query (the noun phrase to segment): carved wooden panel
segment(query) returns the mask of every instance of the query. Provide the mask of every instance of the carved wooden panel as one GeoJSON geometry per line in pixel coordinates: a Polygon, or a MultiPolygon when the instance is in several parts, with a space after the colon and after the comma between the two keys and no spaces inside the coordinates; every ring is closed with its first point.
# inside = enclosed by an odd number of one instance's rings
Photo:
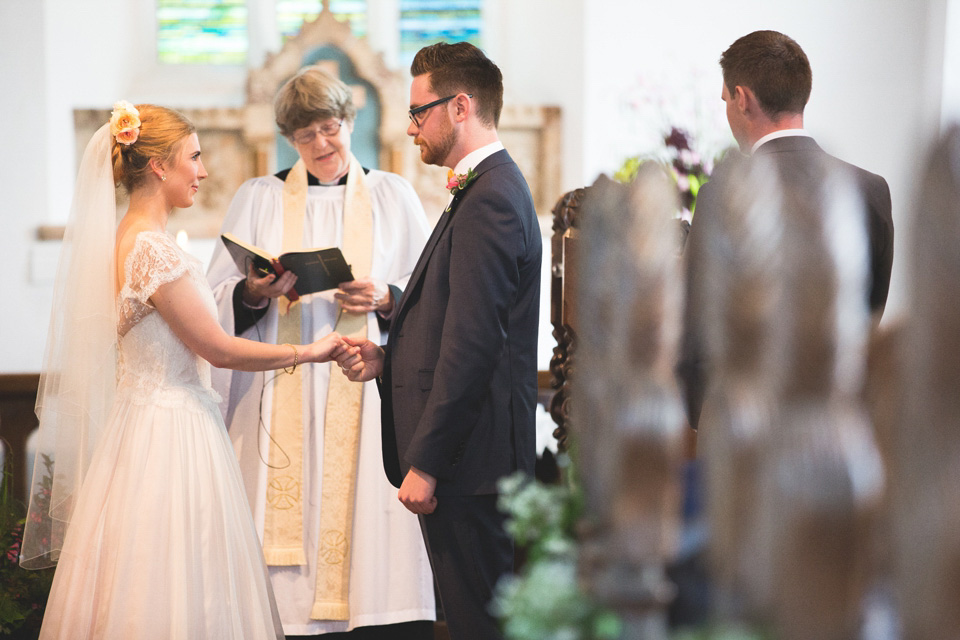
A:
{"type": "Polygon", "coordinates": [[[557,342],[550,362],[551,388],[556,390],[549,407],[550,414],[557,426],[553,435],[558,440],[558,451],[566,451],[569,423],[570,378],[574,348],[574,335],[572,327],[563,320],[571,316],[564,311],[572,302],[572,273],[576,268],[572,260],[565,260],[565,256],[572,257],[580,206],[587,190],[580,188],[563,195],[553,209],[553,230],[551,256],[551,322],[554,328],[552,334],[557,342]]]}

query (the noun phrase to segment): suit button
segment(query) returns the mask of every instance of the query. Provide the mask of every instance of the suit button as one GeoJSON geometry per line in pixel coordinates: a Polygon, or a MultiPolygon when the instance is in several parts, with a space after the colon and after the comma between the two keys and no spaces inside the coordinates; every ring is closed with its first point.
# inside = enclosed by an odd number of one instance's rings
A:
{"type": "Polygon", "coordinates": [[[465,443],[461,443],[456,451],[452,461],[452,466],[456,466],[462,459],[463,454],[465,451],[465,443]]]}

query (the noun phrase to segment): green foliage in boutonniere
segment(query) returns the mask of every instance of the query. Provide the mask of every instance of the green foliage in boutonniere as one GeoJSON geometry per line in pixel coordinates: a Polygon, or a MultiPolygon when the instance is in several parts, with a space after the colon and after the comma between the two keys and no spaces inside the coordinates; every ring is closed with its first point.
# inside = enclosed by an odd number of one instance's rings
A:
{"type": "Polygon", "coordinates": [[[468,168],[467,173],[465,174],[454,174],[453,170],[448,170],[448,181],[446,187],[450,191],[451,195],[455,195],[460,191],[466,188],[478,175],[473,168],[468,168]]]}
{"type": "MultiPolygon", "coordinates": [[[[466,174],[455,174],[452,170],[448,170],[448,181],[446,187],[450,192],[454,196],[465,188],[476,179],[478,175],[472,167],[468,169],[466,174]]],[[[448,206],[446,211],[450,211],[450,206],[448,206]]]]}

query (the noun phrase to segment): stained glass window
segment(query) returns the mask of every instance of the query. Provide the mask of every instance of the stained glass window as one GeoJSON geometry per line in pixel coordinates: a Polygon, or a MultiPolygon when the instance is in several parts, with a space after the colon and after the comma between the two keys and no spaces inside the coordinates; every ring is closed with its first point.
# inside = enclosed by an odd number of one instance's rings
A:
{"type": "MultiPolygon", "coordinates": [[[[322,10],[322,0],[276,0],[277,20],[277,25],[284,41],[298,33],[302,25],[306,21],[314,19],[322,10]]],[[[367,5],[366,0],[330,0],[330,10],[338,20],[348,22],[351,27],[353,35],[359,37],[366,35],[367,25],[367,5]]]]}
{"type": "MultiPolygon", "coordinates": [[[[187,64],[245,64],[248,46],[248,0],[156,0],[158,28],[158,58],[161,63],[187,64]]],[[[417,50],[426,45],[443,40],[448,42],[467,41],[480,46],[482,20],[481,11],[483,0],[399,0],[400,66],[408,65],[417,50]]],[[[276,25],[284,40],[298,33],[304,21],[314,19],[322,9],[322,0],[274,0],[276,11],[276,25]]],[[[367,32],[367,0],[329,0],[330,9],[338,19],[349,23],[355,36],[364,37],[367,32]]],[[[272,0],[253,0],[259,2],[272,0]]]]}
{"type": "Polygon", "coordinates": [[[424,46],[441,41],[453,42],[466,41],[479,47],[482,22],[481,9],[483,0],[400,0],[400,65],[408,65],[418,50],[424,46]]]}
{"type": "Polygon", "coordinates": [[[248,45],[246,0],[157,0],[158,41],[158,57],[160,62],[178,64],[245,64],[248,45]]]}

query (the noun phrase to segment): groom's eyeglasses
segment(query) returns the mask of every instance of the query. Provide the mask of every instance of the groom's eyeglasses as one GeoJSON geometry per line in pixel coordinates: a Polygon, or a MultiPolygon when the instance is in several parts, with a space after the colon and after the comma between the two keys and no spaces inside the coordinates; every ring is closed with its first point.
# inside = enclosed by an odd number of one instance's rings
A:
{"type": "MultiPolygon", "coordinates": [[[[455,98],[458,94],[448,96],[409,110],[408,113],[410,120],[420,129],[422,121],[418,119],[418,116],[433,107],[444,103],[455,98]]],[[[469,98],[473,98],[472,94],[465,94],[469,98]]]]}

